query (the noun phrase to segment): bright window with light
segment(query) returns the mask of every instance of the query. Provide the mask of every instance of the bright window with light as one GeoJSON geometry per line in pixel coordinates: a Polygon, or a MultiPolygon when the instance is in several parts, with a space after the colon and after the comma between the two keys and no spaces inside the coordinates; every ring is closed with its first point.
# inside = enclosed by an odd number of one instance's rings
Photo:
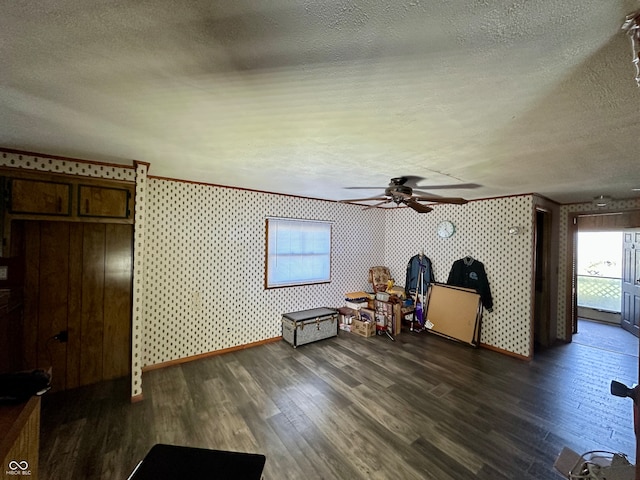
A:
{"type": "Polygon", "coordinates": [[[616,232],[578,232],[577,263],[577,306],[617,313],[621,312],[622,298],[622,269],[623,247],[622,231],[616,232]]]}
{"type": "Polygon", "coordinates": [[[331,246],[331,222],[275,218],[267,218],[266,277],[266,288],[313,284],[330,282],[331,246]]]}

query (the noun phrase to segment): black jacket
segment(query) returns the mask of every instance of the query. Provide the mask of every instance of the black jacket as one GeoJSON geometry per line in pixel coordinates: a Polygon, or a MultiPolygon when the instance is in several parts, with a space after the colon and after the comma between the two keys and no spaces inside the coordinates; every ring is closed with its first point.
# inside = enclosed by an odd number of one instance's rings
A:
{"type": "Polygon", "coordinates": [[[493,309],[493,301],[486,272],[483,264],[477,260],[470,257],[465,258],[455,261],[452,266],[447,282],[450,285],[473,289],[480,294],[481,300],[484,308],[490,311],[493,309]]]}

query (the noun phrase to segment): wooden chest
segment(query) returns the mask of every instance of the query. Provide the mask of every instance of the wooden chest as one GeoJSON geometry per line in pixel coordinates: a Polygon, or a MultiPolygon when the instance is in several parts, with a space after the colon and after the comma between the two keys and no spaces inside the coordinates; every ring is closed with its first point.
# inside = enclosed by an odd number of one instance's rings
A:
{"type": "Polygon", "coordinates": [[[282,337],[295,348],[298,346],[324,339],[337,336],[339,329],[338,314],[337,310],[328,308],[317,308],[313,309],[283,314],[282,321],[282,337]]]}

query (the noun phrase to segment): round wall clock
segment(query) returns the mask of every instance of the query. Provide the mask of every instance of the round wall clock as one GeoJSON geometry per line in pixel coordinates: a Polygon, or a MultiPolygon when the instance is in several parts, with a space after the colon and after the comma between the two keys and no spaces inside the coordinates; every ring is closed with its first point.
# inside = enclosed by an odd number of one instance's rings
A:
{"type": "Polygon", "coordinates": [[[452,236],[455,232],[455,228],[454,224],[450,221],[443,221],[438,224],[437,230],[437,234],[442,238],[448,238],[452,236]]]}

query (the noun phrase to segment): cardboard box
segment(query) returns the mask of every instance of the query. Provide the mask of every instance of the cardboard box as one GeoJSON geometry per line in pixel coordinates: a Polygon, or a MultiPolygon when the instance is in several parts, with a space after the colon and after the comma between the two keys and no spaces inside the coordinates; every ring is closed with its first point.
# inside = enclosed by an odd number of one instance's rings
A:
{"type": "Polygon", "coordinates": [[[363,308],[358,311],[358,320],[365,322],[370,322],[374,324],[375,324],[376,319],[375,318],[375,312],[373,309],[363,308]]]}
{"type": "Polygon", "coordinates": [[[376,335],[376,326],[374,322],[367,322],[354,318],[352,321],[351,332],[364,337],[370,337],[376,335]]]}

